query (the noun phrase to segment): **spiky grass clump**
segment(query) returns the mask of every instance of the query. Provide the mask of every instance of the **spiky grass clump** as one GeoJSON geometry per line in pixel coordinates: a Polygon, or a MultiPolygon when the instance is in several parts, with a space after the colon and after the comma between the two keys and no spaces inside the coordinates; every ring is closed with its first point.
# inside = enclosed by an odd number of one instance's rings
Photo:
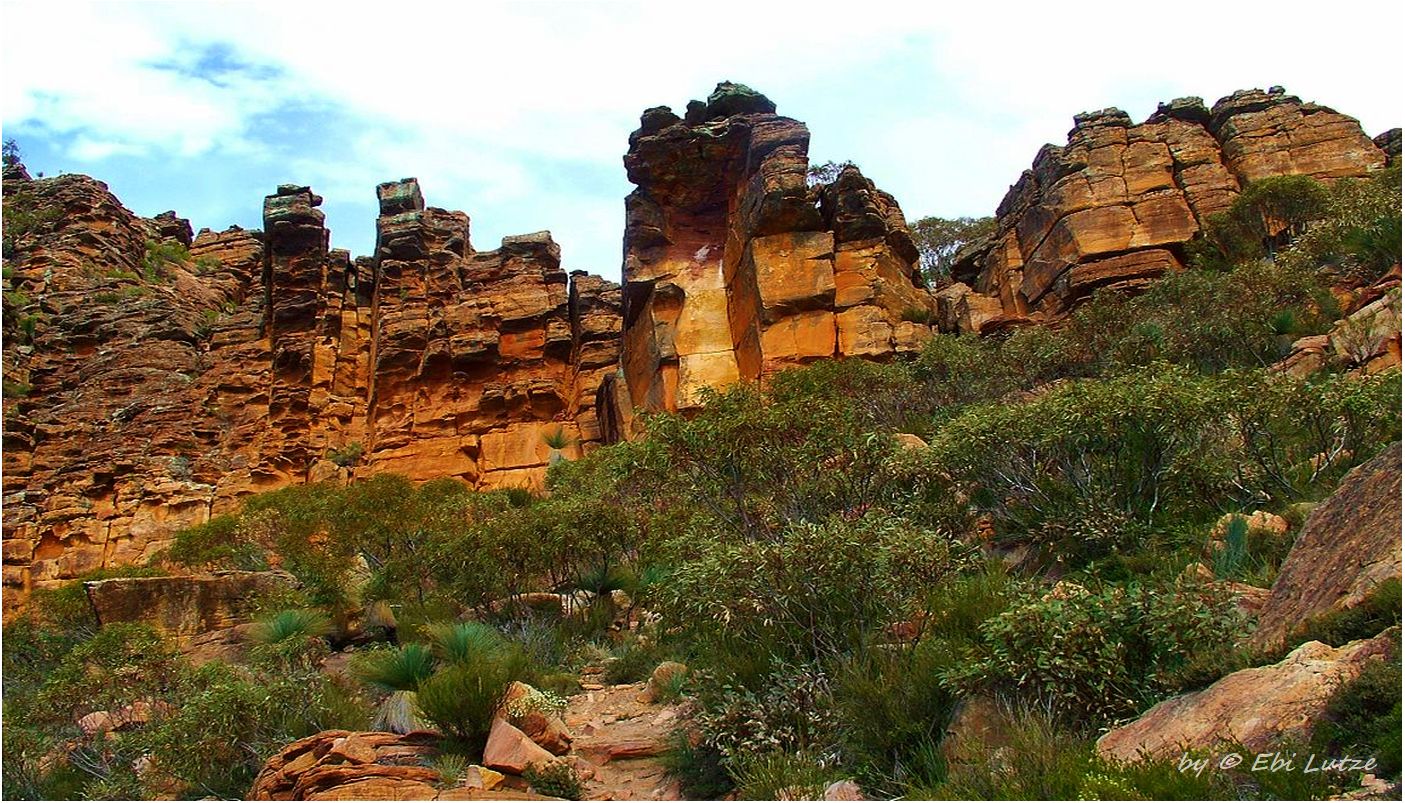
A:
{"type": "Polygon", "coordinates": [[[572,439],[566,432],[563,427],[558,426],[554,429],[543,432],[541,436],[543,443],[553,450],[563,450],[572,445],[572,439]]]}
{"type": "Polygon", "coordinates": [[[454,787],[461,781],[466,773],[468,766],[467,758],[461,754],[451,753],[444,753],[435,757],[431,763],[431,767],[439,776],[441,783],[446,787],[454,787]]]}
{"type": "Polygon", "coordinates": [[[447,748],[473,755],[482,751],[494,717],[502,705],[509,685],[524,674],[526,664],[520,652],[508,651],[502,654],[479,657],[466,662],[449,665],[419,685],[417,696],[420,711],[448,740],[447,748]]]}
{"type": "Polygon", "coordinates": [[[434,655],[446,664],[454,665],[463,664],[480,658],[500,655],[507,650],[507,641],[501,633],[491,626],[477,622],[442,622],[425,625],[424,630],[431,642],[434,655]]]}
{"type": "Polygon", "coordinates": [[[359,679],[375,687],[388,692],[405,691],[415,692],[423,681],[433,675],[435,660],[429,647],[419,644],[407,644],[396,649],[382,650],[366,653],[352,668],[353,674],[359,679]]]}
{"type": "Polygon", "coordinates": [[[268,618],[254,624],[250,631],[250,638],[256,643],[263,645],[273,645],[282,644],[293,640],[302,641],[329,635],[333,630],[332,622],[326,614],[314,609],[287,609],[279,612],[268,618]]]}

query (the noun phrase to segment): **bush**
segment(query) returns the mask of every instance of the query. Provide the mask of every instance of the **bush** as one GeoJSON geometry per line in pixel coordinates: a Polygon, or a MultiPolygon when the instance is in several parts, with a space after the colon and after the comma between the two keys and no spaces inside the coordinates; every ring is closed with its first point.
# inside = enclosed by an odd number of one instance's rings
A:
{"type": "Polygon", "coordinates": [[[336,465],[344,468],[356,465],[360,460],[363,454],[363,447],[360,442],[352,442],[339,449],[332,449],[327,452],[327,459],[336,465]]]}
{"type": "Polygon", "coordinates": [[[1367,378],[1328,376],[1304,380],[1266,371],[1235,371],[1207,377],[1163,363],[1110,379],[1065,382],[1021,403],[980,405],[970,408],[940,429],[923,458],[937,492],[969,498],[976,510],[991,515],[998,535],[1008,541],[1034,544],[1051,560],[1078,567],[1139,543],[1157,525],[1208,520],[1222,509],[1298,500],[1331,488],[1345,471],[1399,436],[1399,376],[1367,378]]]}
{"type": "Polygon", "coordinates": [[[1373,281],[1386,269],[1400,262],[1401,172],[1396,166],[1363,179],[1339,179],[1330,186],[1324,217],[1308,226],[1292,245],[1281,253],[1279,263],[1290,268],[1311,270],[1326,267],[1347,280],[1363,283],[1373,281]]]}
{"type": "Polygon", "coordinates": [[[193,793],[230,798],[242,797],[267,758],[291,741],[331,728],[361,729],[366,726],[365,710],[351,693],[337,685],[310,663],[295,668],[283,663],[254,673],[214,661],[196,670],[189,680],[188,691],[176,701],[172,713],[155,727],[149,727],[137,734],[137,743],[150,754],[159,774],[178,779],[193,793]]]}
{"type": "Polygon", "coordinates": [[[116,623],[101,628],[89,639],[77,645],[62,658],[44,683],[38,699],[48,712],[47,716],[71,722],[88,713],[99,710],[114,710],[138,701],[149,703],[166,700],[177,690],[184,664],[175,650],[158,631],[144,624],[116,623]]]}
{"type": "Polygon", "coordinates": [[[818,665],[781,665],[772,670],[754,689],[727,682],[704,686],[699,696],[699,709],[694,716],[694,721],[701,733],[701,747],[716,753],[719,763],[734,775],[748,757],[777,753],[811,755],[830,761],[838,755],[838,718],[833,706],[830,679],[818,665]]]}
{"type": "Polygon", "coordinates": [[[571,764],[564,760],[556,760],[530,766],[523,772],[523,778],[528,781],[534,791],[541,795],[569,800],[581,800],[584,794],[583,786],[580,778],[571,764]]]}
{"type": "Polygon", "coordinates": [[[520,653],[510,652],[502,655],[482,656],[446,667],[420,683],[416,693],[417,703],[424,716],[450,741],[450,749],[479,755],[485,743],[495,714],[501,706],[509,685],[523,676],[526,668],[520,653]]]}
{"type": "Polygon", "coordinates": [[[668,742],[668,748],[659,758],[669,775],[679,781],[680,789],[686,800],[721,800],[734,789],[734,782],[722,763],[722,755],[716,748],[703,744],[694,744],[683,729],[672,732],[668,742]]]}
{"type": "Polygon", "coordinates": [[[953,718],[957,701],[951,689],[943,682],[942,667],[946,657],[934,641],[907,652],[889,649],[869,649],[839,664],[835,672],[832,694],[839,721],[838,732],[843,764],[855,773],[866,789],[896,795],[913,786],[933,783],[944,777],[945,769],[939,747],[953,718]]]}
{"type": "Polygon", "coordinates": [[[254,642],[265,645],[276,645],[292,641],[302,643],[329,635],[333,632],[333,626],[329,618],[321,611],[306,609],[287,609],[279,612],[273,616],[255,623],[250,631],[250,637],[254,642]]]}
{"type": "Polygon", "coordinates": [[[1328,703],[1325,719],[1316,724],[1313,735],[1313,747],[1325,756],[1375,757],[1380,768],[1379,776],[1399,779],[1401,770],[1401,695],[1402,675],[1398,644],[1396,650],[1384,660],[1367,662],[1360,676],[1336,689],[1328,703]]]}
{"type": "Polygon", "coordinates": [[[641,644],[638,638],[624,644],[614,657],[605,664],[603,678],[605,683],[610,684],[631,683],[647,679],[652,671],[661,662],[661,652],[656,648],[641,644]]]}
{"type": "Polygon", "coordinates": [[[434,657],[429,647],[419,644],[407,644],[397,648],[385,648],[364,653],[352,664],[352,672],[358,679],[386,692],[417,690],[421,683],[432,675],[435,665],[434,657]]]}
{"type": "Polygon", "coordinates": [[[832,782],[843,779],[842,769],[825,765],[823,759],[802,753],[771,752],[747,755],[738,762],[734,773],[738,800],[822,800],[824,789],[832,782]]]}
{"type": "Polygon", "coordinates": [[[148,240],[142,265],[144,278],[148,282],[157,282],[167,278],[172,267],[190,262],[189,250],[179,242],[148,240]]]}
{"type": "Polygon", "coordinates": [[[1402,601],[1402,586],[1400,578],[1391,578],[1381,582],[1356,606],[1324,613],[1303,623],[1293,638],[1288,640],[1288,644],[1295,645],[1310,641],[1318,641],[1333,646],[1341,646],[1353,640],[1374,637],[1388,628],[1401,625],[1402,601]]]}
{"type": "Polygon", "coordinates": [[[500,655],[508,651],[508,644],[500,632],[488,625],[477,622],[444,622],[427,625],[424,629],[430,640],[435,657],[447,664],[466,664],[481,659],[500,655]]]}
{"type": "Polygon", "coordinates": [[[1327,215],[1329,195],[1326,185],[1308,176],[1296,175],[1271,177],[1249,182],[1235,199],[1228,210],[1210,215],[1206,225],[1203,239],[1195,244],[1194,257],[1200,265],[1212,267],[1228,267],[1267,256],[1271,258],[1284,246],[1305,231],[1309,224],[1327,215]]]}
{"type": "Polygon", "coordinates": [[[1208,588],[1185,584],[1161,588],[1132,583],[1092,589],[1069,585],[1046,594],[1034,589],[1019,603],[981,625],[981,642],[968,663],[947,672],[950,680],[967,689],[1007,693],[1047,706],[1062,722],[1091,729],[1133,715],[1182,688],[1181,672],[1198,655],[1220,651],[1247,625],[1228,598],[1208,588]]]}
{"type": "Polygon", "coordinates": [[[821,524],[794,524],[771,540],[742,543],[720,541],[693,545],[698,556],[679,564],[654,597],[664,620],[682,624],[711,647],[703,654],[722,656],[743,652],[767,659],[808,662],[844,654],[864,644],[867,637],[909,611],[904,610],[916,591],[939,583],[967,563],[969,553],[951,537],[879,516],[868,516],[852,521],[835,518],[821,524]]]}

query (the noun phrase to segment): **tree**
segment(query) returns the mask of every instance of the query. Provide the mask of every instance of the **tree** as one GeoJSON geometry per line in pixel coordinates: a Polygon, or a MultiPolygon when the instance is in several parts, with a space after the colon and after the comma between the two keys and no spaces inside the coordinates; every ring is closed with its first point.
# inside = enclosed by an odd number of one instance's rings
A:
{"type": "Polygon", "coordinates": [[[1306,231],[1308,225],[1326,216],[1329,197],[1325,185],[1308,175],[1270,177],[1249,182],[1227,210],[1209,215],[1202,240],[1191,247],[1193,259],[1202,266],[1223,269],[1266,257],[1272,260],[1280,250],[1306,231]]]}
{"type": "Polygon", "coordinates": [[[972,218],[968,217],[953,218],[925,217],[908,225],[919,251],[921,269],[930,283],[937,285],[950,276],[952,266],[956,256],[962,248],[991,234],[995,228],[995,221],[993,217],[972,218]]]}
{"type": "Polygon", "coordinates": [[[811,164],[807,173],[807,184],[811,187],[832,184],[846,167],[858,167],[853,162],[848,160],[841,162],[828,161],[822,164],[811,164]]]}
{"type": "Polygon", "coordinates": [[[3,143],[3,166],[9,166],[18,165],[21,161],[21,152],[17,141],[13,138],[6,138],[3,143]]]}

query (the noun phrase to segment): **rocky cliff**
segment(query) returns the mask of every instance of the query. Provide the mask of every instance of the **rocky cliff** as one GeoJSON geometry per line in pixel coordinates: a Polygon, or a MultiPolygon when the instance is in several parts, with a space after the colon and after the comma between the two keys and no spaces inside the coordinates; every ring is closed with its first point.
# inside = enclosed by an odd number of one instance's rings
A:
{"type": "Polygon", "coordinates": [[[922,288],[915,247],[897,202],[850,166],[827,185],[808,181],[808,130],[802,122],[776,115],[774,102],[746,87],[723,82],[706,102],[692,101],[682,119],[665,106],[645,110],[624,161],[628,177],[638,187],[627,197],[623,271],[624,323],[621,370],[602,390],[602,414],[627,435],[633,411],[685,410],[698,405],[701,390],[762,378],[790,365],[836,356],[886,357],[916,348],[931,331],[924,323],[935,310],[933,298],[922,288]]]}
{"type": "Polygon", "coordinates": [[[264,231],[193,232],[174,212],[146,220],[131,213],[99,182],[79,174],[33,180],[19,167],[6,171],[5,415],[4,420],[4,585],[7,611],[32,588],[106,566],[140,562],[167,544],[173,531],[233,507],[246,495],[296,483],[395,471],[418,480],[452,475],[481,488],[538,484],[552,453],[546,437],[561,434],[567,453],[587,448],[601,438],[594,407],[595,388],[618,360],[619,287],[600,278],[561,271],[559,249],[547,232],[506,238],[496,251],[474,251],[466,214],[427,207],[413,178],[381,185],[376,253],[356,260],[330,246],[318,196],[306,187],[284,186],[264,201],[264,231]]]}
{"type": "Polygon", "coordinates": [[[1100,287],[1137,288],[1165,272],[1185,267],[1185,244],[1199,233],[1209,215],[1227,209],[1245,183],[1264,177],[1302,174],[1324,179],[1358,176],[1387,165],[1388,147],[1399,153],[1398,132],[1392,142],[1389,132],[1373,141],[1355,120],[1316,103],[1307,103],[1276,88],[1235,92],[1207,109],[1199,98],[1183,98],[1161,105],[1149,119],[1137,125],[1118,108],[1077,115],[1066,146],[1046,146],[1007,194],[997,210],[998,229],[990,240],[962,255],[953,272],[959,285],[943,292],[943,328],[987,331],[1033,319],[1055,319],[1100,287]]]}
{"type": "Polygon", "coordinates": [[[141,562],[163,547],[177,529],[235,507],[244,496],[292,484],[394,471],[416,480],[451,476],[481,488],[538,485],[552,457],[638,434],[637,413],[695,409],[705,389],[763,379],[788,366],[844,355],[883,360],[918,349],[932,328],[983,332],[1062,315],[1097,287],[1136,287],[1185,262],[1184,244],[1250,180],[1272,175],[1359,176],[1399,157],[1399,131],[1370,140],[1353,119],[1274,90],[1239,92],[1208,109],[1196,99],[1175,100],[1138,126],[1116,109],[1078,116],[1067,147],[1047,146],[1000,204],[996,236],[958,260],[957,284],[934,295],[923,286],[915,247],[897,202],[851,166],[822,181],[809,171],[809,130],[748,87],[725,82],[681,117],[661,106],[645,110],[623,161],[635,189],[627,198],[622,287],[585,273],[564,274],[558,248],[547,232],[506,238],[495,251],[474,251],[466,214],[427,206],[413,178],[380,185],[376,252],[361,259],[331,247],[318,196],[308,187],[283,186],[264,200],[264,230],[193,231],[173,211],[148,220],[130,213],[99,181],[76,175],[34,180],[18,165],[5,171],[4,420],[4,579],[7,611],[32,588],[102,567],[141,562]]]}

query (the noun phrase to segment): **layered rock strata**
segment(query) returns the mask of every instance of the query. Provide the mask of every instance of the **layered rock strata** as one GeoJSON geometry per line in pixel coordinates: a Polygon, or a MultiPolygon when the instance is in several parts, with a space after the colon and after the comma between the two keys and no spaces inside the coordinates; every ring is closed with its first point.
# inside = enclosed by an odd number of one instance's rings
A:
{"type": "Polygon", "coordinates": [[[1323,179],[1358,177],[1386,165],[1389,133],[1373,141],[1354,119],[1274,89],[1238,91],[1207,109],[1198,98],[1183,98],[1161,105],[1149,119],[1135,126],[1128,114],[1116,108],[1078,115],[1065,147],[1045,146],[997,207],[997,230],[990,240],[960,255],[953,274],[960,286],[947,290],[939,322],[946,331],[987,331],[1034,319],[1056,319],[1100,287],[1137,289],[1165,272],[1185,267],[1185,244],[1201,231],[1209,215],[1227,209],[1246,182],[1271,176],[1307,175],[1323,179]]]}
{"type": "Polygon", "coordinates": [[[598,277],[563,272],[558,247],[546,232],[505,239],[498,250],[473,251],[467,215],[426,206],[413,178],[380,186],[377,253],[360,260],[331,247],[318,196],[306,187],[284,186],[264,201],[264,231],[192,232],[173,212],[146,220],[130,213],[101,183],[77,174],[33,181],[18,169],[5,172],[6,215],[36,221],[7,242],[4,369],[4,575],[6,611],[14,608],[30,589],[103,567],[143,562],[166,545],[176,530],[232,508],[249,494],[297,483],[397,471],[417,481],[451,475],[480,488],[539,485],[552,451],[545,440],[560,433],[574,454],[600,440],[594,391],[618,361],[619,287],[598,277]]]}
{"type": "Polygon", "coordinates": [[[896,201],[850,166],[825,186],[808,181],[808,130],[801,122],[775,114],[775,103],[746,87],[723,82],[705,103],[693,101],[682,119],[665,106],[645,110],[624,161],[628,177],[638,187],[626,199],[623,278],[624,333],[620,375],[603,389],[601,408],[626,435],[632,411],[685,410],[698,406],[703,390],[763,378],[783,368],[823,358],[849,356],[883,358],[916,348],[931,330],[925,325],[936,305],[921,283],[916,250],[896,201]]]}

